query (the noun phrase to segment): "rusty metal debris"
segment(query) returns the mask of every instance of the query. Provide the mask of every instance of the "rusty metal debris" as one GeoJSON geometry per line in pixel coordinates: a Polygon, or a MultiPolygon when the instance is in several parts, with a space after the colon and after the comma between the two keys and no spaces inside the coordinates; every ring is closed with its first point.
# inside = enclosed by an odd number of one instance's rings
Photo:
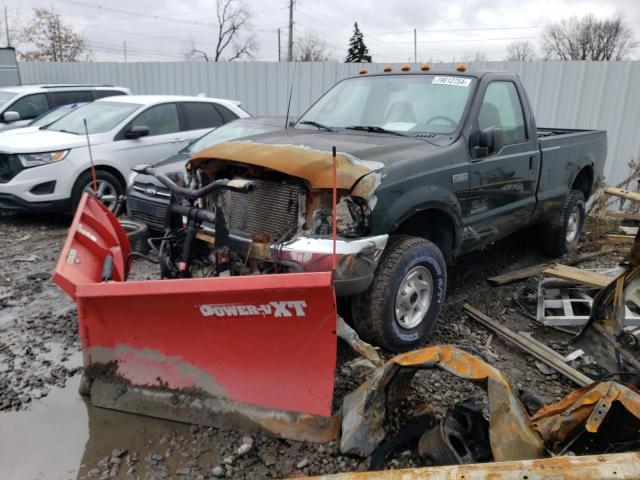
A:
{"type": "Polygon", "coordinates": [[[483,428],[481,420],[470,404],[457,405],[442,419],[438,419],[427,429],[418,442],[418,451],[434,463],[469,463],[492,457],[496,462],[542,458],[550,454],[563,454],[569,451],[575,454],[610,452],[640,447],[640,390],[614,382],[593,383],[573,392],[558,402],[542,408],[532,415],[528,414],[521,400],[504,374],[479,358],[450,345],[436,345],[396,356],[374,371],[363,384],[344,398],[341,446],[342,453],[369,456],[387,435],[386,410],[398,382],[409,382],[417,370],[439,368],[456,376],[476,382],[484,387],[488,396],[488,438],[483,443],[483,428]],[[623,420],[623,427],[610,427],[623,420]],[[483,444],[489,455],[485,455],[482,450],[483,444]]]}
{"type": "Polygon", "coordinates": [[[493,458],[498,461],[537,458],[543,455],[544,445],[534,430],[524,407],[510,385],[508,380],[500,371],[478,358],[451,345],[438,345],[398,355],[373,372],[372,376],[359,387],[345,397],[343,404],[343,418],[341,444],[341,452],[366,456],[386,437],[387,429],[385,424],[386,406],[386,392],[393,380],[409,381],[419,369],[439,368],[454,375],[480,383],[486,389],[489,399],[489,433],[493,458]],[[406,375],[399,375],[403,369],[406,375]]]}
{"type": "MultiPolygon", "coordinates": [[[[634,387],[623,385],[610,381],[594,384],[572,392],[561,400],[555,403],[542,408],[532,417],[533,425],[545,442],[546,447],[554,454],[564,453],[566,447],[576,448],[575,441],[585,433],[595,434],[599,432],[609,414],[615,409],[623,409],[624,416],[620,415],[616,420],[625,419],[623,422],[615,421],[614,432],[605,432],[609,435],[614,434],[618,443],[635,442],[636,448],[640,447],[640,391],[634,387]]],[[[606,438],[603,442],[613,444],[614,438],[606,438]]]]}
{"type": "Polygon", "coordinates": [[[628,268],[612,282],[597,293],[594,297],[589,321],[576,339],[576,343],[593,356],[597,362],[613,374],[633,374],[640,377],[640,321],[638,317],[640,310],[640,232],[637,232],[627,258],[621,263],[628,268]]]}

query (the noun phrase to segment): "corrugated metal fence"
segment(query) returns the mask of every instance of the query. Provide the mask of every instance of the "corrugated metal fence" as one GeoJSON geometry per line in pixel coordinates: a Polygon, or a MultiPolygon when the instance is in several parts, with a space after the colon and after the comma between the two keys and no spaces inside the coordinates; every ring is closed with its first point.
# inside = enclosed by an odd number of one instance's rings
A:
{"type": "MultiPolygon", "coordinates": [[[[331,62],[311,63],[234,62],[226,63],[184,62],[131,63],[99,62],[76,63],[20,62],[19,66],[23,83],[108,83],[129,87],[133,93],[166,94],[199,94],[240,100],[248,110],[257,115],[285,115],[291,81],[296,71],[291,110],[293,115],[300,114],[325,91],[340,79],[357,74],[360,65],[331,62]]],[[[487,62],[470,64],[468,68],[481,68],[510,71],[520,75],[534,109],[538,125],[545,127],[604,129],[608,131],[609,149],[606,173],[608,183],[613,184],[627,176],[629,160],[640,157],[640,62],[537,62],[487,62]]],[[[370,72],[382,71],[383,64],[367,64],[370,72]]],[[[451,64],[437,64],[434,68],[450,68],[451,64]]]]}

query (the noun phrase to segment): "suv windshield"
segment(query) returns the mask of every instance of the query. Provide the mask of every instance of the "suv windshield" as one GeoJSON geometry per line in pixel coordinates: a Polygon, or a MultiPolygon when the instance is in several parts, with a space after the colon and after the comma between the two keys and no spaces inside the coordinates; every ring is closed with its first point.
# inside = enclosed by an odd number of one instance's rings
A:
{"type": "Polygon", "coordinates": [[[98,101],[76,109],[43,129],[45,129],[77,134],[85,134],[84,119],[86,119],[89,133],[104,133],[114,128],[134,111],[142,107],[140,104],[117,102],[98,101]]]}
{"type": "Polygon", "coordinates": [[[238,121],[233,121],[210,132],[201,137],[186,148],[186,152],[194,153],[214,145],[239,138],[270,132],[284,127],[279,126],[238,121]]]}
{"type": "Polygon", "coordinates": [[[340,82],[328,92],[301,117],[297,125],[301,128],[314,128],[313,123],[332,129],[342,129],[352,127],[367,127],[366,131],[376,133],[384,130],[412,134],[449,134],[457,129],[471,92],[475,79],[469,77],[454,75],[420,75],[386,75],[352,78],[340,82]],[[314,122],[305,125],[304,122],[314,122]]]}
{"type": "Polygon", "coordinates": [[[29,124],[29,126],[34,127],[40,127],[44,126],[49,125],[66,115],[79,106],[63,106],[50,111],[43,114],[38,117],[29,124]]]}
{"type": "Polygon", "coordinates": [[[2,105],[6,103],[17,95],[16,93],[4,91],[0,91],[0,105],[2,105]]]}

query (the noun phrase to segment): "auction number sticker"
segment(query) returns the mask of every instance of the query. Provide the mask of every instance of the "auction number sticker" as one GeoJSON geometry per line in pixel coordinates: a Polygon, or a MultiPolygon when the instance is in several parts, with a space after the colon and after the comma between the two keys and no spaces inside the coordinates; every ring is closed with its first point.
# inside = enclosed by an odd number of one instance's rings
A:
{"type": "Polygon", "coordinates": [[[471,83],[471,78],[460,77],[452,76],[435,76],[433,79],[432,84],[437,85],[446,85],[464,87],[468,87],[471,83]]]}

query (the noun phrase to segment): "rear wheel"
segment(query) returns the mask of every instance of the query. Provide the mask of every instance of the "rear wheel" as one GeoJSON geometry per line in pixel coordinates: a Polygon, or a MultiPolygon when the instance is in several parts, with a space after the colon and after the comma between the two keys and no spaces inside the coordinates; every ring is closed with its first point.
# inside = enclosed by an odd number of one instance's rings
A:
{"type": "MultiPolygon", "coordinates": [[[[96,182],[98,199],[111,211],[115,211],[120,196],[124,194],[124,188],[118,179],[112,174],[103,170],[96,170],[96,182]]],[[[85,191],[94,192],[94,186],[91,172],[84,172],[78,179],[74,186],[72,196],[72,210],[75,211],[80,201],[82,195],[85,191]]]]}
{"type": "Polygon", "coordinates": [[[567,197],[560,213],[557,217],[542,224],[539,231],[540,235],[540,250],[547,255],[554,257],[561,256],[573,249],[577,244],[579,240],[585,217],[585,200],[584,195],[581,191],[575,190],[571,190],[567,197]]]}
{"type": "Polygon", "coordinates": [[[398,235],[390,238],[376,271],[374,280],[368,291],[352,298],[351,309],[354,326],[358,333],[365,339],[388,350],[396,352],[411,348],[421,343],[433,328],[445,297],[447,276],[445,260],[441,252],[435,244],[422,238],[405,235],[398,235]]]}

